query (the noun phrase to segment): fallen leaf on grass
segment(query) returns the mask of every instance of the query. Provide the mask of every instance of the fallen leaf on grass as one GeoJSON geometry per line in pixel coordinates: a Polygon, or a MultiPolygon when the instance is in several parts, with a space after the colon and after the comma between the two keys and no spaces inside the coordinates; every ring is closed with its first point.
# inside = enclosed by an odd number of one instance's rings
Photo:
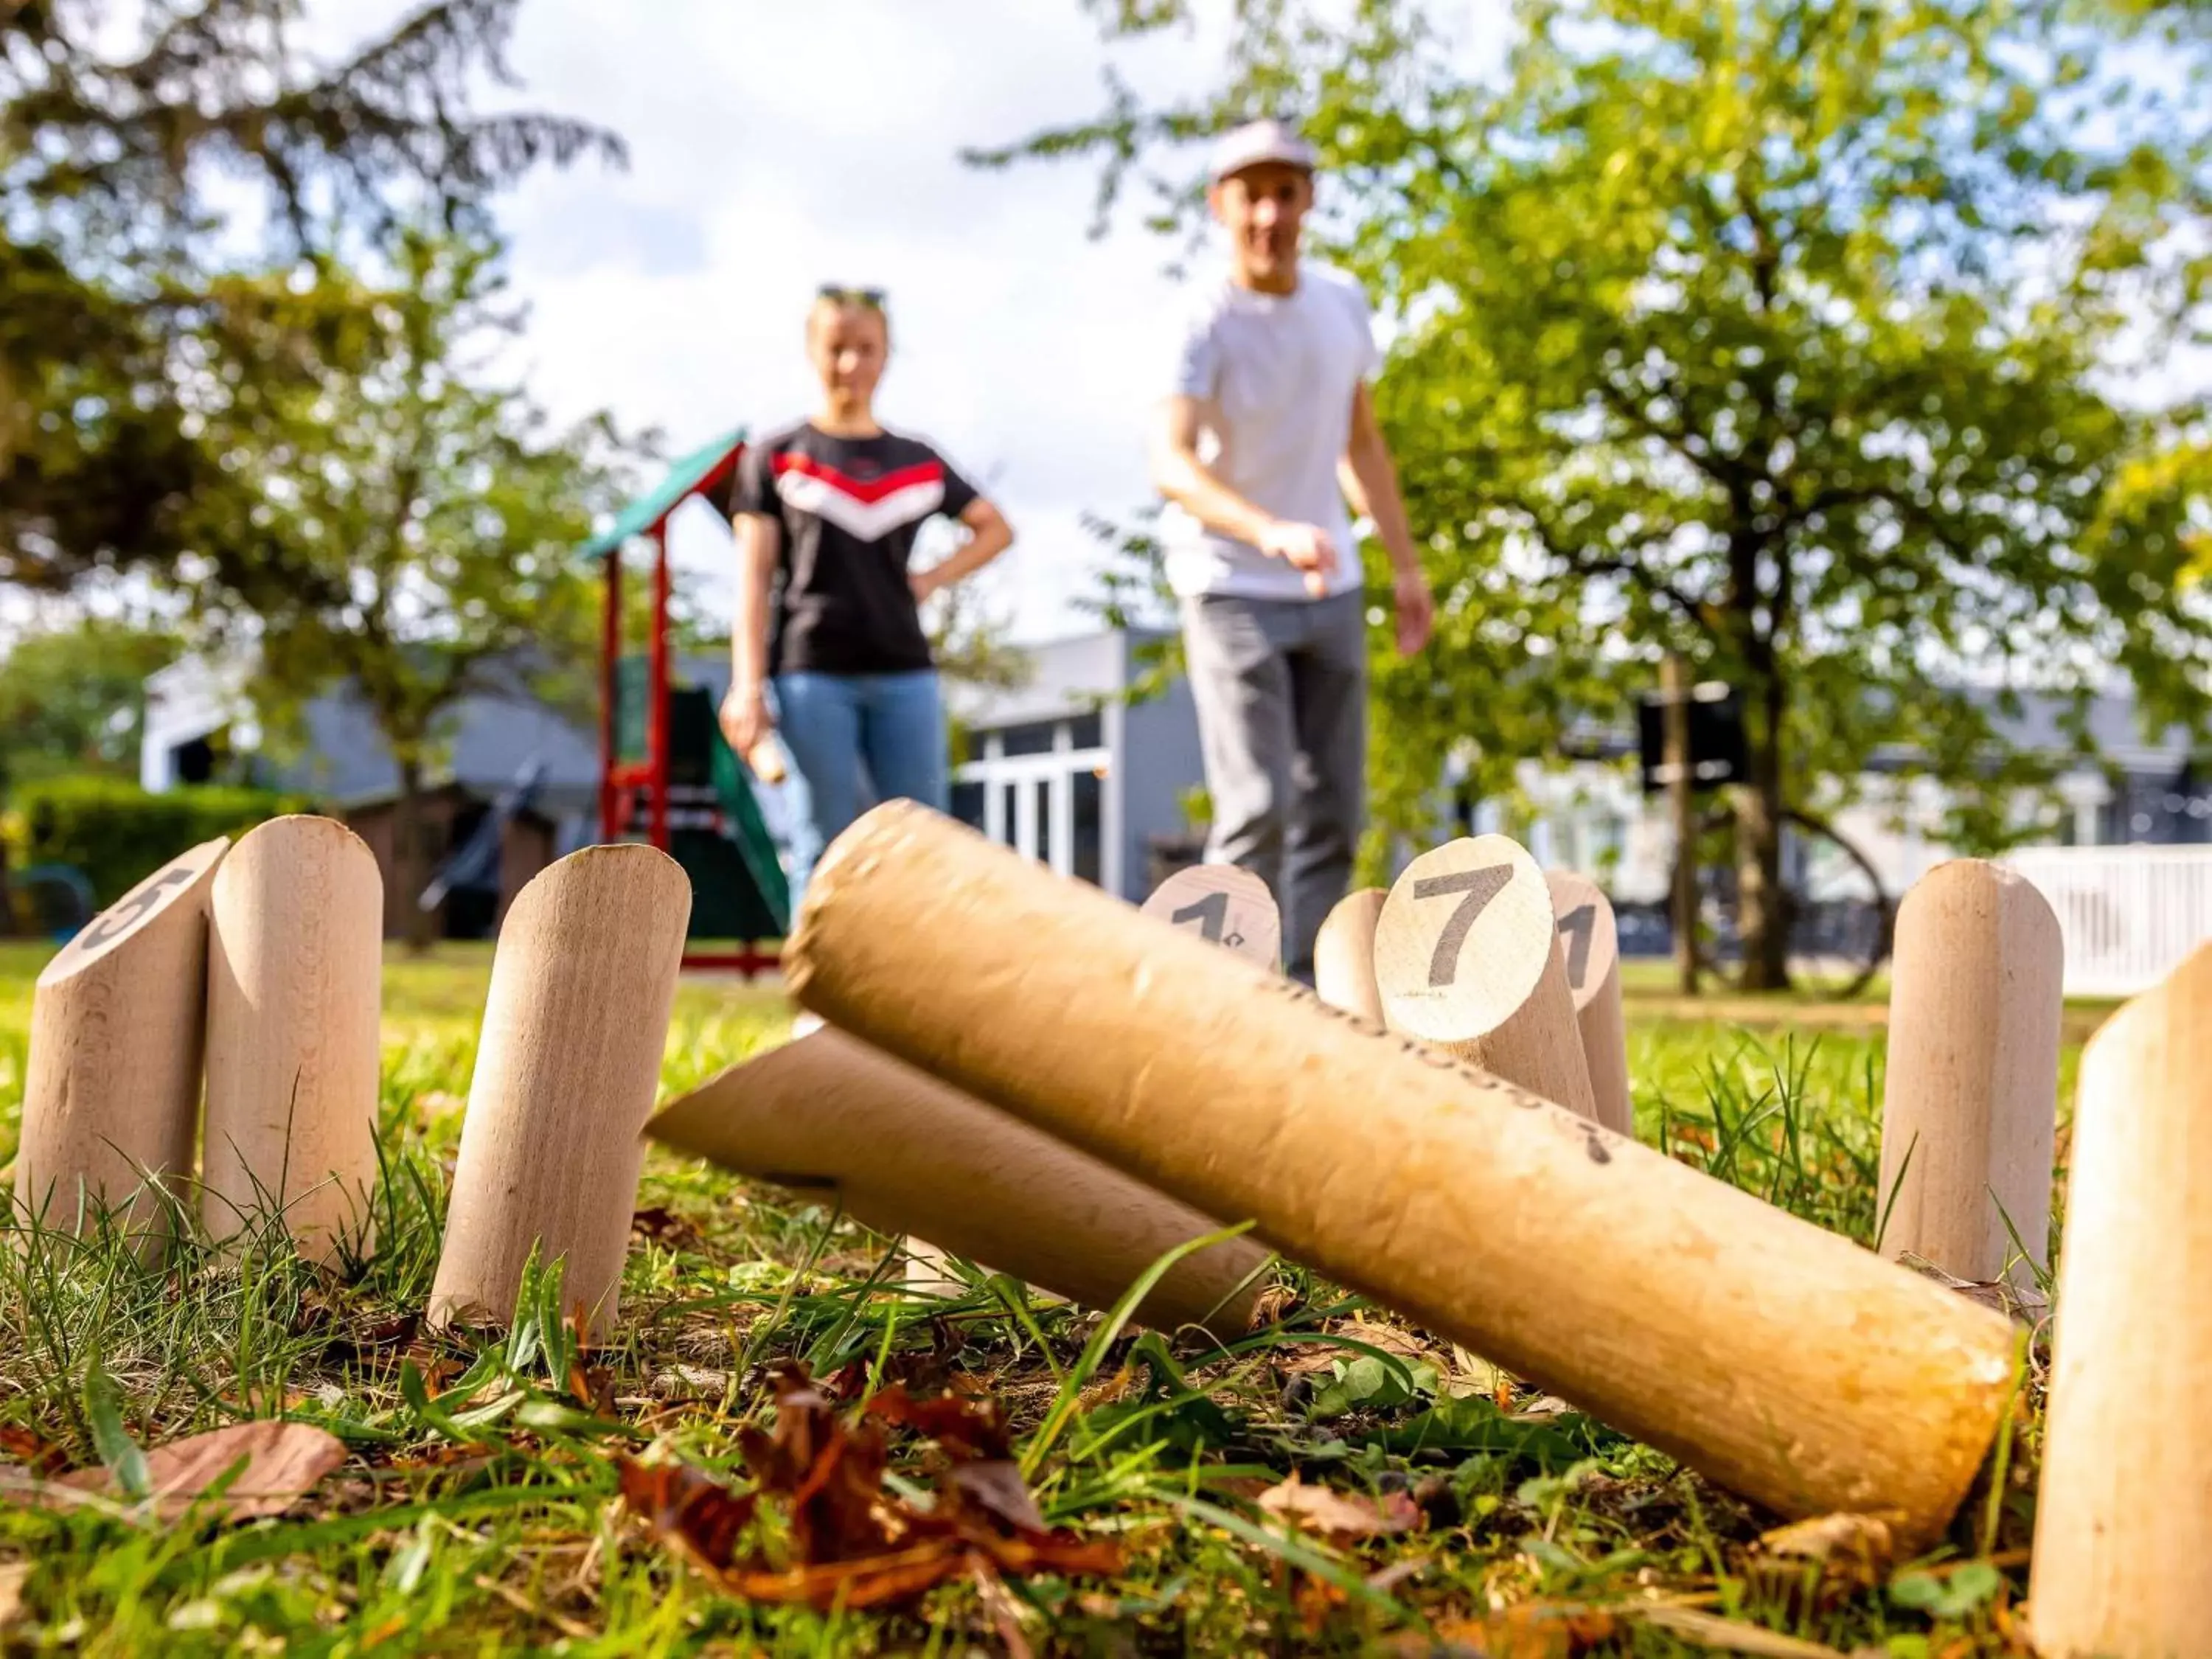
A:
{"type": "Polygon", "coordinates": [[[21,1620],[24,1612],[22,1592],[32,1570],[29,1563],[0,1564],[0,1631],[3,1631],[21,1620]]]}
{"type": "Polygon", "coordinates": [[[887,1390],[848,1421],[840,1419],[829,1397],[794,1364],[777,1372],[774,1432],[745,1431],[739,1448],[760,1491],[739,1497],[698,1470],[617,1459],[623,1500],[671,1547],[732,1594],[757,1600],[860,1607],[908,1600],[940,1582],[965,1576],[984,1583],[991,1575],[1114,1574],[1123,1563],[1120,1547],[1047,1528],[1008,1452],[1005,1413],[997,1401],[971,1394],[917,1401],[901,1389],[887,1390]],[[884,1488],[887,1423],[913,1426],[936,1442],[951,1462],[938,1480],[930,1509],[918,1510],[884,1488]],[[797,1561],[787,1567],[737,1554],[744,1526],[763,1498],[787,1504],[797,1561]]]}
{"type": "Polygon", "coordinates": [[[1381,1504],[1366,1497],[1342,1494],[1324,1486],[1304,1485],[1296,1474],[1261,1494],[1256,1501],[1261,1510],[1322,1536],[1342,1539],[1388,1535],[1411,1530],[1423,1520],[1421,1510],[1406,1492],[1391,1492],[1381,1504]]]}
{"type": "Polygon", "coordinates": [[[1626,1610],[1640,1621],[1702,1643],[1711,1649],[1746,1656],[1750,1659],[1851,1659],[1850,1655],[1826,1644],[1794,1638],[1717,1615],[1682,1607],[1638,1608],[1632,1606],[1626,1610]]]}
{"type": "Polygon", "coordinates": [[[64,1467],[68,1460],[66,1449],[33,1430],[21,1425],[0,1425],[0,1455],[22,1464],[32,1475],[43,1477],[53,1474],[64,1467]]]}
{"type": "Polygon", "coordinates": [[[1870,1589],[1881,1583],[1894,1556],[1894,1535],[1890,1520],[1880,1516],[1838,1512],[1792,1523],[1762,1534],[1747,1565],[1747,1576],[1768,1595],[1784,1601],[1807,1595],[1819,1605],[1870,1589]]]}
{"type": "Polygon", "coordinates": [[[1481,1659],[1574,1659],[1615,1635],[1618,1624],[1610,1614],[1593,1609],[1522,1602],[1480,1618],[1443,1621],[1436,1627],[1436,1639],[1448,1653],[1481,1656],[1481,1659]]]}
{"type": "MultiPolygon", "coordinates": [[[[241,1521],[279,1515],[290,1509],[347,1458],[343,1442],[325,1430],[304,1424],[264,1419],[234,1425],[156,1448],[144,1454],[147,1501],[164,1521],[179,1518],[204,1500],[228,1520],[241,1521]],[[217,1498],[210,1492],[243,1459],[244,1466],[217,1498]]],[[[62,1484],[83,1491],[116,1494],[114,1476],[105,1468],[81,1470],[63,1478],[62,1484]]]]}

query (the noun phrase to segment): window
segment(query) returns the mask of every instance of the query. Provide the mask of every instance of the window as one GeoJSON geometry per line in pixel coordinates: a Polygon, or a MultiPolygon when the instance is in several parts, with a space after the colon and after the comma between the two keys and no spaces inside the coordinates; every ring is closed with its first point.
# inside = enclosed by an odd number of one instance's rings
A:
{"type": "Polygon", "coordinates": [[[1079,750],[1103,747],[1104,743],[1103,715],[1094,712],[1077,716],[1068,723],[1071,733],[1071,747],[1079,750]]]}
{"type": "Polygon", "coordinates": [[[1091,771],[1085,769],[1073,774],[1073,822],[1072,873],[1078,878],[1097,884],[1103,884],[1103,854],[1102,780],[1091,771]]]}
{"type": "Polygon", "coordinates": [[[1039,721],[1006,726],[989,734],[1000,739],[1002,755],[1008,757],[1048,754],[1054,750],[1054,735],[1059,722],[1039,721]]]}

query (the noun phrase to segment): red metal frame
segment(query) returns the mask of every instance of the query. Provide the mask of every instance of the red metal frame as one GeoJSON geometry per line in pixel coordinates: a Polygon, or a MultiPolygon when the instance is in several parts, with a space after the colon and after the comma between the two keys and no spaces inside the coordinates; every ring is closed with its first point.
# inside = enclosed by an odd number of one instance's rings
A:
{"type": "MultiPolygon", "coordinates": [[[[635,823],[637,791],[645,793],[646,839],[664,852],[671,849],[668,702],[671,662],[667,629],[672,584],[665,515],[647,531],[653,545],[651,632],[647,645],[647,757],[642,763],[617,761],[615,713],[618,665],[622,652],[622,602],[623,575],[620,548],[607,556],[602,651],[600,838],[609,842],[627,839],[635,823]]],[[[737,952],[685,952],[682,964],[686,969],[734,969],[747,978],[780,967],[780,953],[749,941],[737,952]]],[[[705,493],[728,477],[738,459],[735,453],[702,482],[691,493],[705,493]]]]}

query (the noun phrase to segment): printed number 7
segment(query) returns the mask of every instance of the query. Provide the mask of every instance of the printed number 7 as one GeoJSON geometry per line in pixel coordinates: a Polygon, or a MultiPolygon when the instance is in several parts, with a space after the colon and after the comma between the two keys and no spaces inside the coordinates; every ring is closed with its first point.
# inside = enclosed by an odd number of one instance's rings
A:
{"type": "Polygon", "coordinates": [[[1447,920],[1434,947],[1428,981],[1431,988],[1449,986],[1455,981],[1460,951],[1473,925],[1487,904],[1510,883],[1512,873],[1510,866],[1496,866],[1443,876],[1416,879],[1413,891],[1416,900],[1455,894],[1465,895],[1447,920]]]}

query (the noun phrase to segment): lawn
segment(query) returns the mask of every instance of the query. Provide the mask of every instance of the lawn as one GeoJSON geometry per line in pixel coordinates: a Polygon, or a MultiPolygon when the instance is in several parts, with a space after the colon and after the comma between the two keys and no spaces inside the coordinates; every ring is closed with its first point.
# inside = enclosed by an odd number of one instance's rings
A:
{"type": "MultiPolygon", "coordinates": [[[[1758,1542],[1777,1523],[1666,1459],[1291,1267],[1281,1268],[1273,1324],[1227,1352],[1146,1334],[988,1280],[957,1299],[921,1298],[884,1281],[886,1242],[823,1209],[656,1152],[647,1164],[617,1346],[580,1355],[543,1294],[502,1345],[472,1349],[419,1331],[465,1097],[489,954],[461,950],[387,963],[383,1110],[387,1175],[379,1254],[337,1277],[318,1274],[269,1241],[237,1261],[189,1247],[156,1273],[102,1245],[0,1249],[0,1449],[10,1503],[0,1510],[0,1648],[92,1653],[1149,1653],[1364,1652],[1551,1656],[1698,1653],[1721,1638],[1751,1654],[1952,1656],[2014,1652],[2038,1425],[2031,1420],[1996,1494],[1978,1490],[1941,1548],[1920,1560],[1802,1562],[1758,1542]],[[621,1460],[701,1471],[742,1492],[760,1431],[833,1433],[868,1395],[900,1384],[920,1401],[955,1381],[994,1401],[1036,1506],[1080,1559],[1119,1556],[1112,1571],[963,1574],[909,1598],[818,1608],[734,1595],[681,1559],[668,1535],[744,1519],[740,1506],[690,1475],[659,1476],[660,1526],[620,1497],[621,1460]],[[65,1470],[131,1471],[143,1452],[228,1423],[274,1415],[322,1426],[344,1442],[346,1462],[283,1515],[167,1518],[59,1485],[65,1470]],[[1258,1498],[1293,1471],[1346,1500],[1294,1531],[1258,1498]],[[817,1381],[823,1404],[775,1406],[795,1359],[817,1381]]],[[[1867,1241],[1875,1234],[1881,1008],[1731,1001],[1720,1023],[1641,975],[1630,996],[1639,1136],[1820,1224],[1867,1241]]],[[[785,1033],[790,1009],[775,991],[703,977],[683,986],[665,1057],[664,1087],[678,1091],[785,1033]]],[[[37,950],[0,946],[0,1143],[13,1158],[37,950]]],[[[931,1422],[890,1428],[880,1503],[927,1508],[952,1431],[931,1422]]],[[[779,1497],[746,1522],[768,1553],[792,1559],[803,1540],[779,1497]]],[[[2069,1011],[2066,1077],[2097,1012],[2069,1011]]]]}

